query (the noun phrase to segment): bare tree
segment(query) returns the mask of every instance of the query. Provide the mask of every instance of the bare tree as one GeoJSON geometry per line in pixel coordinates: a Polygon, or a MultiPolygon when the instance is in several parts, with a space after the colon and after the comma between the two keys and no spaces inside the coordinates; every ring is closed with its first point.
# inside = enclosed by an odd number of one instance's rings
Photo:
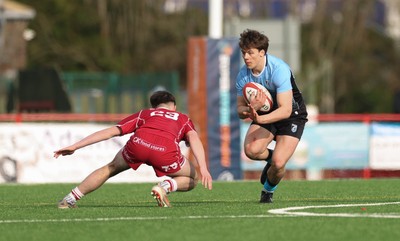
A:
{"type": "Polygon", "coordinates": [[[329,7],[332,1],[326,0],[317,1],[316,10],[307,29],[307,35],[303,41],[306,41],[304,51],[307,58],[304,58],[306,69],[305,74],[308,81],[308,95],[314,104],[318,103],[321,113],[346,112],[354,101],[353,107],[362,111],[367,110],[372,108],[367,101],[370,96],[359,99],[363,95],[367,95],[374,91],[374,80],[389,81],[383,72],[388,72],[387,68],[374,68],[374,65],[379,64],[379,58],[374,57],[377,42],[376,31],[371,24],[371,19],[374,9],[374,0],[366,0],[343,1],[338,8],[333,10],[329,7]]]}

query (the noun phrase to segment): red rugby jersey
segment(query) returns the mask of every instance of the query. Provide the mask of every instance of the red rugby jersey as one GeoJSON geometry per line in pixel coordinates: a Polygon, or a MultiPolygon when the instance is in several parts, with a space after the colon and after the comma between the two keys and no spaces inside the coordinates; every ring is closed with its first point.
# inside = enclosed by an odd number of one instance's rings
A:
{"type": "Polygon", "coordinates": [[[137,131],[139,129],[145,131],[150,134],[153,134],[166,137],[172,140],[179,142],[183,140],[186,133],[191,130],[195,130],[193,123],[187,115],[179,112],[170,110],[165,108],[151,108],[149,109],[145,109],[133,114],[122,120],[117,124],[121,131],[121,135],[123,135],[137,131]]]}

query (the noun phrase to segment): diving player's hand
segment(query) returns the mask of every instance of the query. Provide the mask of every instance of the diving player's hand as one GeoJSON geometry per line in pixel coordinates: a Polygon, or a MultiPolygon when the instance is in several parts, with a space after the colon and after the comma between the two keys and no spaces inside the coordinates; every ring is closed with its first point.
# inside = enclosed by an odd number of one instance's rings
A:
{"type": "Polygon", "coordinates": [[[57,158],[61,155],[61,156],[72,155],[75,151],[75,149],[70,147],[66,147],[56,151],[54,151],[54,157],[57,158]]]}

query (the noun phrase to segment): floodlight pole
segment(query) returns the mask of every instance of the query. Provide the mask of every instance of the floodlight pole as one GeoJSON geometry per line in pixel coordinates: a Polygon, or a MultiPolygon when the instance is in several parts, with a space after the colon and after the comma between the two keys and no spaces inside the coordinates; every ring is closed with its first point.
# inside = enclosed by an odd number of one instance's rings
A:
{"type": "Polygon", "coordinates": [[[223,0],[208,0],[209,16],[209,28],[208,26],[209,32],[209,37],[212,38],[221,38],[223,34],[222,32],[223,20],[223,0]]]}

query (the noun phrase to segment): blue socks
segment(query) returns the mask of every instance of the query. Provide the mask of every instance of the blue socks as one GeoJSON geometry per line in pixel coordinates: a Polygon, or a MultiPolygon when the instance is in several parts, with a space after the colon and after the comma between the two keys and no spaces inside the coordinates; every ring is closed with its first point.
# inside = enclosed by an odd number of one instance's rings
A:
{"type": "Polygon", "coordinates": [[[271,185],[269,181],[267,180],[269,179],[267,179],[264,184],[264,189],[268,192],[274,192],[276,190],[278,185],[271,185]]]}

